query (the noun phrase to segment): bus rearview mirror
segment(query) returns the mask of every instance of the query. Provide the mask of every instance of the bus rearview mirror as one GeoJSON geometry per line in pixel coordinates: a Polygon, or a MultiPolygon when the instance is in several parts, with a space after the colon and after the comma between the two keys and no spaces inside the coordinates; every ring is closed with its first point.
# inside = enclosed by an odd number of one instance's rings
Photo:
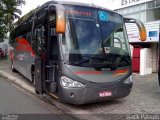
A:
{"type": "Polygon", "coordinates": [[[140,37],[141,42],[142,41],[146,41],[147,35],[146,34],[146,30],[144,24],[139,20],[138,20],[131,18],[124,18],[125,23],[134,23],[138,26],[140,37]]]}
{"type": "Polygon", "coordinates": [[[61,6],[57,6],[56,9],[56,33],[64,33],[66,28],[66,21],[65,17],[64,8],[61,6]]]}

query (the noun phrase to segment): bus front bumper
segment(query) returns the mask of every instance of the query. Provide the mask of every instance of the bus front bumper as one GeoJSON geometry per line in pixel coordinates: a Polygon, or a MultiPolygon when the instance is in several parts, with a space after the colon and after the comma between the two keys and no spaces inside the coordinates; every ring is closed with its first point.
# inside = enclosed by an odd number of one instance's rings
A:
{"type": "Polygon", "coordinates": [[[76,104],[78,105],[83,104],[97,102],[109,100],[121,98],[128,96],[131,91],[132,85],[132,83],[116,83],[118,84],[108,85],[96,85],[98,86],[97,88],[91,87],[87,87],[87,86],[83,88],[69,88],[60,86],[61,88],[59,90],[59,97],[60,101],[65,102],[63,103],[76,104]]]}

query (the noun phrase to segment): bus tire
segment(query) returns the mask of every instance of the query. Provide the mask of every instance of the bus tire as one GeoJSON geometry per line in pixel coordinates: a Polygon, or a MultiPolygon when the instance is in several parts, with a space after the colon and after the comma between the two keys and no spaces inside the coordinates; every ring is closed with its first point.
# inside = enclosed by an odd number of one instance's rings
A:
{"type": "Polygon", "coordinates": [[[33,71],[31,71],[32,82],[35,87],[35,72],[33,71]]]}
{"type": "Polygon", "coordinates": [[[36,89],[35,92],[36,94],[40,94],[36,89]]]}
{"type": "Polygon", "coordinates": [[[17,71],[14,66],[13,59],[11,62],[11,68],[12,72],[17,72],[17,71]]]}

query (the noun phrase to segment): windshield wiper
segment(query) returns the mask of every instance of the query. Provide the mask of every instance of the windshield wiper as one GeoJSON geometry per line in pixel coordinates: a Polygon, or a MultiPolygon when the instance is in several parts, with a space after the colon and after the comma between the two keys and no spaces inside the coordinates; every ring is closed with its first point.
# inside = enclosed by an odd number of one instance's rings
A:
{"type": "Polygon", "coordinates": [[[90,58],[86,59],[84,59],[75,63],[75,65],[79,65],[83,63],[91,61],[90,60],[90,58]]]}
{"type": "Polygon", "coordinates": [[[114,56],[118,57],[122,59],[129,64],[131,64],[131,62],[127,59],[128,58],[124,56],[119,54],[113,53],[107,53],[106,56],[114,56]]]}
{"type": "Polygon", "coordinates": [[[75,63],[75,65],[79,65],[83,63],[88,62],[91,60],[98,59],[99,60],[103,60],[111,62],[112,61],[108,59],[103,57],[98,57],[92,56],[94,57],[90,57],[86,59],[84,59],[75,63]]]}
{"type": "Polygon", "coordinates": [[[118,57],[123,60],[129,65],[132,63],[127,59],[128,58],[119,54],[111,53],[107,53],[109,54],[104,55],[106,56],[100,57],[97,56],[89,57],[86,59],[84,59],[75,63],[75,65],[80,65],[80,64],[92,61],[93,62],[92,60],[97,59],[98,60],[102,60],[107,61],[112,63],[109,64],[108,62],[106,65],[102,65],[101,67],[103,66],[106,67],[104,66],[108,67],[111,66],[109,67],[114,66],[114,67],[117,66],[121,66],[119,62],[116,66],[113,62],[115,62],[115,60],[111,59],[109,56],[113,56],[118,57]],[[108,56],[108,59],[107,57],[108,56]]]}

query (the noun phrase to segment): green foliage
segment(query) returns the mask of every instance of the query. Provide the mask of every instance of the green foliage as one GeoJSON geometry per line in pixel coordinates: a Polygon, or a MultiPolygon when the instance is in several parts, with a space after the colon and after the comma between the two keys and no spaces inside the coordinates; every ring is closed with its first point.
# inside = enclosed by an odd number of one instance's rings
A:
{"type": "Polygon", "coordinates": [[[7,28],[4,26],[0,26],[0,41],[5,38],[6,38],[7,28]]]}
{"type": "Polygon", "coordinates": [[[26,14],[15,23],[14,24],[14,25],[18,25],[22,23],[30,17],[32,16],[30,15],[33,15],[37,9],[37,8],[34,9],[30,11],[30,12],[26,14]]]}
{"type": "Polygon", "coordinates": [[[12,29],[13,31],[13,23],[15,19],[19,19],[21,14],[21,10],[17,8],[20,6],[25,4],[25,1],[23,0],[0,0],[0,39],[4,39],[2,38],[6,37],[6,33],[11,31],[12,29]]]}

